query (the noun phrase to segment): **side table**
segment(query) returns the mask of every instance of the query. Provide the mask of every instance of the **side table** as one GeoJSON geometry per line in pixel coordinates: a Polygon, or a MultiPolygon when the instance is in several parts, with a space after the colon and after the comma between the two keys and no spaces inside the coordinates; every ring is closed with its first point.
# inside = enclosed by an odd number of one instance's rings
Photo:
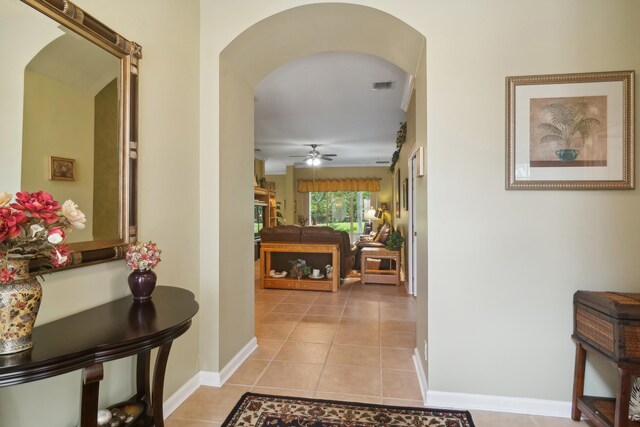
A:
{"type": "Polygon", "coordinates": [[[134,425],[148,427],[164,427],[163,406],[163,390],[166,367],[172,342],[187,331],[199,307],[192,293],[185,289],[158,285],[150,302],[136,303],[130,296],[33,328],[33,348],[23,352],[0,356],[0,387],[36,381],[77,370],[82,369],[82,389],[80,427],[96,427],[97,423],[99,385],[103,377],[103,363],[129,356],[136,355],[136,393],[129,401],[144,404],[147,413],[134,425]],[[158,348],[153,375],[151,378],[151,351],[158,348]]]}
{"type": "Polygon", "coordinates": [[[630,394],[634,379],[640,375],[640,294],[630,293],[585,291],[579,290],[574,295],[574,331],[572,338],[576,344],[574,379],[572,398],[572,419],[577,421],[583,415],[597,427],[639,427],[640,422],[633,422],[628,420],[630,394]],[[618,383],[615,398],[609,398],[584,395],[585,364],[588,355],[602,358],[618,371],[618,383]]]}
{"type": "Polygon", "coordinates": [[[400,250],[390,250],[383,248],[365,248],[361,248],[361,282],[364,284],[374,283],[381,284],[389,284],[400,285],[400,250]],[[381,260],[388,259],[391,267],[387,270],[380,269],[379,267],[373,268],[374,263],[370,260],[381,260]]]}

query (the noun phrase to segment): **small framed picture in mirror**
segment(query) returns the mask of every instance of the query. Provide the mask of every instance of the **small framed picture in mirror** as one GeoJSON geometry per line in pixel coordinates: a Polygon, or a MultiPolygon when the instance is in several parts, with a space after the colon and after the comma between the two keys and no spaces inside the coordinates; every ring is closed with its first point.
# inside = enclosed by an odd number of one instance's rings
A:
{"type": "Polygon", "coordinates": [[[65,158],[50,156],[49,169],[49,180],[75,181],[76,177],[76,170],[75,159],[65,158]]]}

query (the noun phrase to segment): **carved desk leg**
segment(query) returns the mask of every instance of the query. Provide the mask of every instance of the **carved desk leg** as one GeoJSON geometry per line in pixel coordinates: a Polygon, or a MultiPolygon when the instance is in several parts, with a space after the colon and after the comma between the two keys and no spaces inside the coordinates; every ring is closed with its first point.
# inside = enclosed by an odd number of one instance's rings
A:
{"type": "Polygon", "coordinates": [[[574,421],[579,421],[581,417],[581,412],[578,408],[578,398],[583,396],[584,392],[585,365],[586,363],[586,351],[580,343],[576,343],[576,349],[574,379],[572,398],[572,411],[571,416],[574,421]]]}
{"type": "Polygon", "coordinates": [[[152,399],[152,412],[154,424],[155,427],[164,427],[163,406],[163,388],[167,363],[172,342],[168,342],[158,348],[154,372],[152,399]]]}
{"type": "Polygon", "coordinates": [[[82,390],[81,416],[80,427],[97,427],[97,421],[99,388],[100,381],[103,379],[103,363],[98,363],[91,366],[84,368],[82,372],[83,385],[82,390]]]}

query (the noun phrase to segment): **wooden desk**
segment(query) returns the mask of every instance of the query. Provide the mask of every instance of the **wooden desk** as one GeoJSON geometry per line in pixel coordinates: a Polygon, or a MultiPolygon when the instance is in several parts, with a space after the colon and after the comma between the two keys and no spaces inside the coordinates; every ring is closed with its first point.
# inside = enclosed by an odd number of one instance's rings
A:
{"type": "Polygon", "coordinates": [[[130,400],[145,403],[149,409],[137,426],[163,427],[163,388],[166,366],[172,342],[189,329],[192,317],[198,312],[198,305],[192,293],[185,289],[160,286],[155,289],[151,302],[135,303],[130,296],[33,328],[33,349],[16,354],[0,356],[0,387],[35,381],[82,369],[81,427],[92,427],[97,425],[99,383],[103,376],[103,363],[109,361],[137,354],[136,383],[136,394],[130,400]],[[152,389],[150,378],[150,363],[151,349],[158,347],[152,389]]]}
{"type": "Polygon", "coordinates": [[[361,282],[364,284],[372,283],[400,285],[400,250],[390,250],[383,248],[370,248],[366,247],[361,249],[360,261],[361,263],[361,282]],[[384,270],[377,268],[371,268],[368,266],[367,259],[388,259],[390,264],[390,270],[384,270]]]}
{"type": "MultiPolygon", "coordinates": [[[[266,243],[262,242],[260,249],[260,288],[311,290],[328,291],[337,292],[340,282],[340,244],[309,243],[266,243]],[[332,259],[331,264],[333,267],[333,275],[332,279],[314,279],[306,278],[298,279],[289,277],[279,278],[273,278],[268,275],[271,269],[271,254],[274,252],[297,253],[326,253],[331,254],[332,259]]],[[[317,266],[312,268],[320,268],[324,275],[324,269],[317,266]]]]}

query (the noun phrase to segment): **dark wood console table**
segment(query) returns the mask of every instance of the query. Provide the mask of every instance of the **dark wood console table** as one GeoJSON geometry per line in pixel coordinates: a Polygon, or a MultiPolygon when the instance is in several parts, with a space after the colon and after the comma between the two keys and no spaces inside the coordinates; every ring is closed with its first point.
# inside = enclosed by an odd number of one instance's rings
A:
{"type": "Polygon", "coordinates": [[[97,426],[99,382],[103,377],[103,363],[128,356],[137,355],[136,380],[136,393],[130,400],[144,403],[149,410],[135,426],[163,426],[163,388],[166,366],[172,342],[190,328],[192,318],[197,312],[199,306],[190,290],[172,287],[160,286],[155,289],[151,301],[144,303],[135,303],[130,296],[34,328],[32,349],[17,354],[0,356],[0,387],[31,382],[82,369],[81,427],[97,426]],[[150,376],[151,349],[158,347],[153,376],[153,385],[150,376]]]}

